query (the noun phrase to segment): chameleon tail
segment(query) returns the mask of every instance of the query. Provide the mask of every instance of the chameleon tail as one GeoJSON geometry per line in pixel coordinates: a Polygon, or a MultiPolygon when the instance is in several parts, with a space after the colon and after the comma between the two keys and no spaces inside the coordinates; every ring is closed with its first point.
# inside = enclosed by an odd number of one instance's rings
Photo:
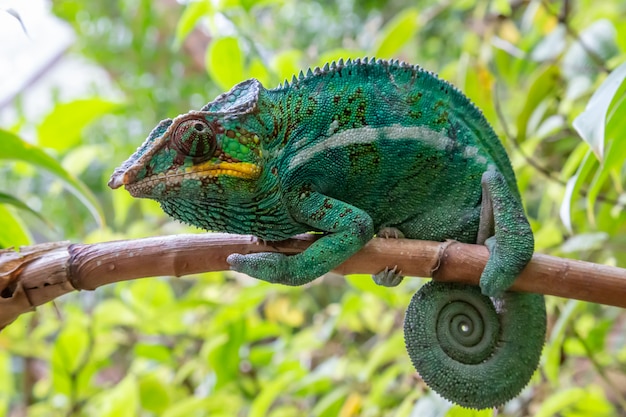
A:
{"type": "Polygon", "coordinates": [[[431,281],[423,286],[413,297],[407,310],[404,327],[405,339],[408,353],[414,366],[427,384],[444,398],[469,408],[481,409],[499,406],[516,396],[527,384],[538,365],[545,337],[546,312],[543,296],[538,294],[505,292],[501,298],[493,300],[483,295],[478,287],[452,283],[442,283],[431,281]]]}

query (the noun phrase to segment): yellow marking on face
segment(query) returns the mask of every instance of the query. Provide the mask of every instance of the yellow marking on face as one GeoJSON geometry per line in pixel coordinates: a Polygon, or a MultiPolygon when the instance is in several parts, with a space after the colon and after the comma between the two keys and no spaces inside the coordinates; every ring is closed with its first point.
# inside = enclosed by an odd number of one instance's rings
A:
{"type": "Polygon", "coordinates": [[[224,175],[247,179],[255,179],[259,177],[261,169],[255,164],[244,162],[222,162],[218,163],[207,162],[200,164],[191,166],[185,169],[185,173],[202,174],[213,176],[219,176],[224,175]]]}

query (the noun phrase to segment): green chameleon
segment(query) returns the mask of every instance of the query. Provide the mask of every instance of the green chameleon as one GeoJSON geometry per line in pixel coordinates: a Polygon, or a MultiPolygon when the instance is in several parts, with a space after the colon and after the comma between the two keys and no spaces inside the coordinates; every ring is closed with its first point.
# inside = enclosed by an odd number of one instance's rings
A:
{"type": "MultiPolygon", "coordinates": [[[[282,240],[304,232],[323,232],[323,236],[302,253],[290,257],[279,253],[233,254],[227,258],[232,269],[266,281],[290,285],[303,285],[332,270],[362,248],[375,235],[439,241],[448,239],[486,245],[491,253],[478,287],[428,282],[411,300],[404,325],[406,346],[412,362],[426,383],[442,396],[465,407],[478,408],[496,407],[516,396],[528,382],[538,364],[545,336],[545,307],[542,295],[505,292],[532,257],[534,242],[510,163],[501,143],[480,111],[457,89],[430,72],[402,62],[366,59],[334,63],[308,72],[275,89],[267,91],[255,78],[240,83],[199,110],[161,121],[134,154],[114,172],[108,186],[116,189],[122,185],[134,196],[155,199],[167,214],[184,222],[207,230],[254,235],[266,241],[282,240]]],[[[394,286],[402,279],[395,270],[387,268],[374,277],[378,284],[394,286]]]]}

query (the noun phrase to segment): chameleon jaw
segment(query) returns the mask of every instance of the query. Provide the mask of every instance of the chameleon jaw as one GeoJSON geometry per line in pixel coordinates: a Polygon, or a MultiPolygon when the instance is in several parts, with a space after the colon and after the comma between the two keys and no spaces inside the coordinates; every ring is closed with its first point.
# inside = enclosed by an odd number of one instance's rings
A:
{"type": "Polygon", "coordinates": [[[166,188],[172,188],[179,187],[184,180],[201,180],[205,178],[214,178],[222,176],[253,180],[260,176],[261,168],[254,164],[246,162],[220,162],[218,163],[206,162],[204,163],[182,168],[182,167],[175,171],[161,173],[154,175],[135,181],[136,171],[131,168],[123,172],[115,172],[111,178],[108,184],[111,188],[115,189],[124,185],[127,191],[134,197],[147,197],[151,195],[154,188],[165,183],[166,188]]]}

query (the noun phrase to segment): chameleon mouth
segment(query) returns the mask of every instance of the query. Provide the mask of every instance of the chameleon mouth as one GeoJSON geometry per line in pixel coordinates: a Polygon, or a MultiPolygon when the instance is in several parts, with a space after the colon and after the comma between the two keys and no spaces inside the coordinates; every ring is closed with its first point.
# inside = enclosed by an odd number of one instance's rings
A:
{"type": "Polygon", "coordinates": [[[126,190],[134,197],[146,197],[155,195],[154,190],[159,188],[168,189],[177,188],[186,180],[203,180],[207,178],[214,178],[222,176],[253,180],[258,178],[261,171],[260,167],[254,164],[245,162],[222,162],[218,163],[206,162],[204,163],[177,169],[179,170],[161,173],[136,180],[137,171],[131,168],[123,172],[114,172],[108,184],[111,188],[115,189],[124,185],[126,190]]]}

